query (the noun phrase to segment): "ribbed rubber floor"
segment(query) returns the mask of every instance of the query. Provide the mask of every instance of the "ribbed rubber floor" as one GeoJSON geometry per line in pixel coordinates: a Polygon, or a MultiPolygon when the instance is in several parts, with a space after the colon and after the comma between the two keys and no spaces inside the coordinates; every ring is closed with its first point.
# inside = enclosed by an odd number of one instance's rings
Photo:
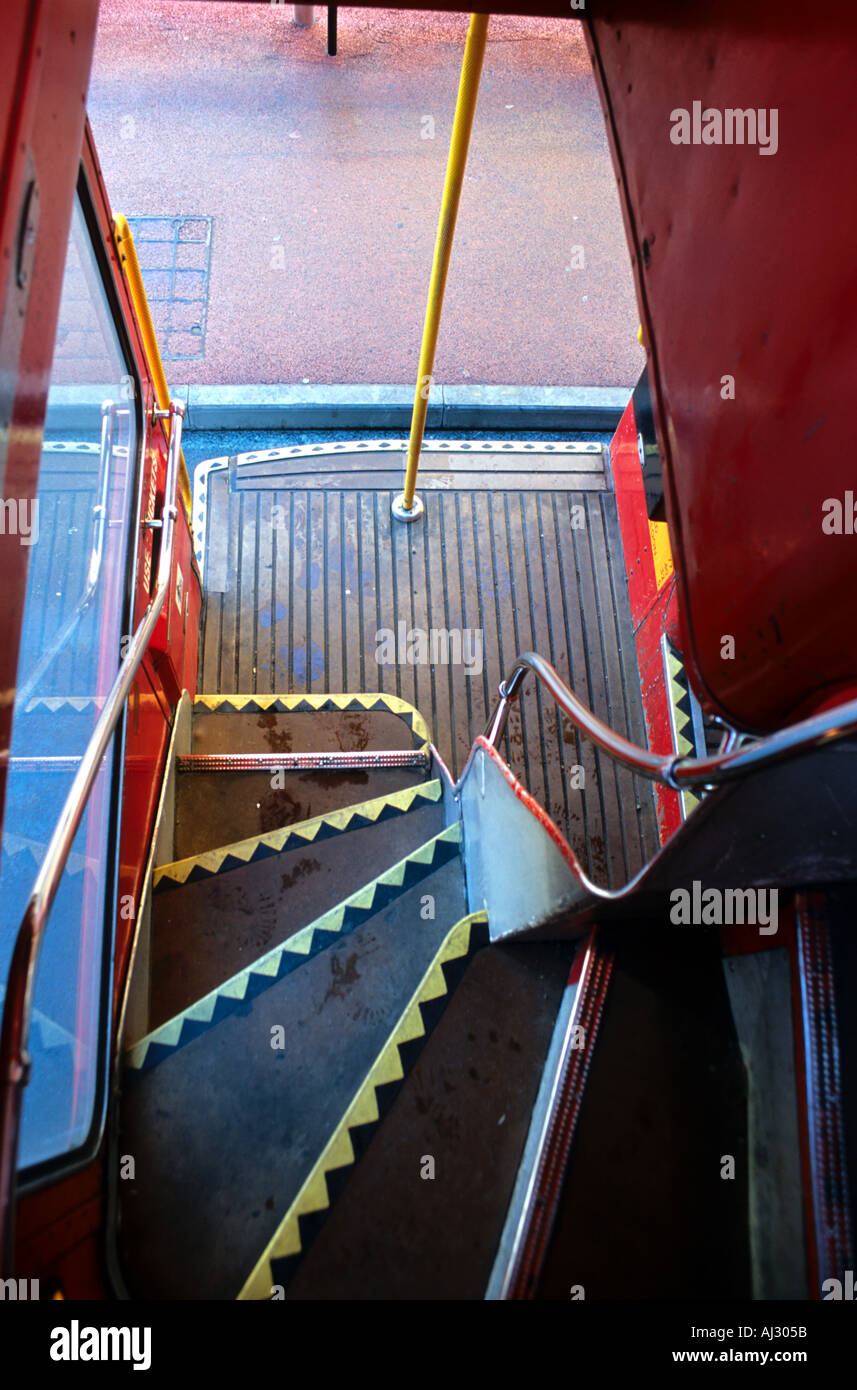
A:
{"type": "MultiPolygon", "coordinates": [[[[637,741],[645,743],[641,697],[615,500],[604,475],[592,474],[592,458],[547,455],[552,474],[538,478],[539,455],[521,458],[521,471],[482,477],[478,489],[459,488],[452,458],[447,486],[423,490],[426,518],[413,526],[392,523],[390,474],[370,472],[370,456],[360,459],[359,486],[347,487],[346,459],[314,456],[298,475],[295,460],[230,468],[211,476],[206,521],[206,612],[199,687],[209,692],[383,690],[413,702],[427,718],[441,755],[457,773],[495,704],[497,685],[519,651],[534,649],[545,655],[598,715],[637,741]],[[458,663],[377,665],[378,631],[405,629],[481,630],[483,665],[458,663]],[[306,473],[319,470],[318,487],[310,487],[306,473]]],[[[578,740],[529,680],[520,713],[511,718],[505,753],[517,774],[566,834],[597,882],[624,882],[657,847],[652,790],[578,740]],[[576,764],[584,768],[584,788],[571,786],[576,764]]]]}

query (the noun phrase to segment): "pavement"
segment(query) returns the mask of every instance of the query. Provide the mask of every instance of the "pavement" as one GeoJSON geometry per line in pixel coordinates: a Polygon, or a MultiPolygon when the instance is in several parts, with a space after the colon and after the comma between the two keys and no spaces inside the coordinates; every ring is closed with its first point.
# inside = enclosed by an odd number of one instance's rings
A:
{"type": "MultiPolygon", "coordinates": [[[[193,384],[402,384],[414,382],[467,15],[339,8],[339,56],[327,58],[324,14],[311,30],[294,26],[291,5],[196,2],[192,0],[103,0],[88,108],[113,210],[131,217],[171,219],[183,241],[182,218],[210,218],[208,264],[183,276],[188,283],[207,275],[202,301],[176,306],[188,331],[170,339],[169,380],[193,384]]],[[[438,384],[632,388],[644,363],[631,272],[602,115],[579,22],[496,16],[491,24],[434,373],[438,384]]],[[[185,224],[190,242],[205,224],[185,224]]]]}

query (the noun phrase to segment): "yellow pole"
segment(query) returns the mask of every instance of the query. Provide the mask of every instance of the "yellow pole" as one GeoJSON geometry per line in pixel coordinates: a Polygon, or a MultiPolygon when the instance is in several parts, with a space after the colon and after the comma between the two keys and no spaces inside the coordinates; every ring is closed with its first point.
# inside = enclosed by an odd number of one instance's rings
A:
{"type": "Polygon", "coordinates": [[[423,439],[444,295],[486,44],[489,15],[473,13],[471,17],[464,54],[450,146],[425,319],[409,441],[404,491],[393,501],[393,515],[402,520],[414,520],[423,512],[422,503],[415,496],[416,481],[423,439]]]}
{"type": "MultiPolygon", "coordinates": [[[[129,225],[125,217],[120,215],[114,218],[114,236],[117,252],[128,282],[132,301],[141,331],[149,368],[154,386],[158,409],[168,410],[170,402],[170,395],[144,285],[129,225]]],[[[182,498],[189,522],[192,515],[192,504],[190,482],[182,452],[179,480],[182,498]]]]}

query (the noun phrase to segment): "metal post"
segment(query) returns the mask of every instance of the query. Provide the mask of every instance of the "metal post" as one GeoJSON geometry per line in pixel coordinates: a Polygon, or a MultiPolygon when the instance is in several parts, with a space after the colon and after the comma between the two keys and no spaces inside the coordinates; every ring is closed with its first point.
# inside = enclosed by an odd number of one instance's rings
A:
{"type": "Polygon", "coordinates": [[[295,4],[293,12],[293,22],[300,27],[311,27],[314,23],[314,5],[295,4]]]}
{"type": "Polygon", "coordinates": [[[416,481],[423,438],[444,294],[486,43],[489,15],[472,13],[465,49],[448,159],[441,211],[437,233],[411,425],[404,491],[395,498],[392,505],[393,514],[398,520],[413,521],[422,514],[423,504],[415,495],[416,481]]]}
{"type": "Polygon", "coordinates": [[[327,5],[327,50],[328,56],[337,56],[337,6],[333,5],[327,5]]]}

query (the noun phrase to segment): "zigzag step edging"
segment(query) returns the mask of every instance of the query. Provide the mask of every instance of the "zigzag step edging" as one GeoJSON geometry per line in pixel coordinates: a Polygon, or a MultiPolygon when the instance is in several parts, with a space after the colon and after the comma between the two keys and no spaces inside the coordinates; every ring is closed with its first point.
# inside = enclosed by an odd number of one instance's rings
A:
{"type": "Polygon", "coordinates": [[[298,1263],[362,1153],[393,1102],[412,1065],[476,951],[488,944],[487,914],[483,911],[467,915],[451,928],[398,1021],[268,1245],[237,1296],[239,1300],[271,1300],[274,1287],[285,1288],[298,1263]]]}
{"type": "Polygon", "coordinates": [[[442,786],[439,778],[306,820],[287,827],[257,835],[158,867],[154,872],[153,891],[157,893],[171,890],[249,865],[291,850],[404,815],[420,802],[439,802],[442,797],[442,786]]]}
{"type": "Polygon", "coordinates": [[[128,1049],[124,1058],[127,1071],[139,1074],[160,1063],[332,944],[348,934],[437,869],[459,855],[461,842],[461,824],[455,822],[320,917],[285,940],[128,1049]]]}
{"type": "Polygon", "coordinates": [[[215,713],[225,711],[240,713],[262,713],[269,712],[294,713],[334,711],[343,712],[371,712],[379,710],[396,716],[407,724],[415,738],[415,747],[424,747],[432,742],[431,733],[420,711],[401,698],[383,692],[351,693],[290,694],[282,695],[236,694],[196,695],[193,704],[194,713],[215,713]]]}

